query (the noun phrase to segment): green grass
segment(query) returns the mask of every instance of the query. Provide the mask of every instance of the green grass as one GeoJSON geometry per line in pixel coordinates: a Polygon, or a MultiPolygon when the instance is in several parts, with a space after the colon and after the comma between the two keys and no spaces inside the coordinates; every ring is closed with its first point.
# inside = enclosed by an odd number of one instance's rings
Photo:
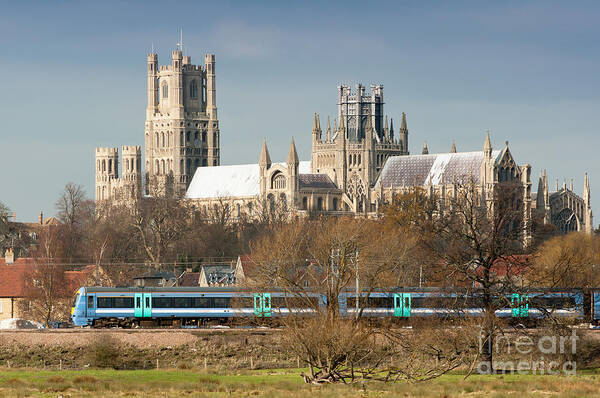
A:
{"type": "Polygon", "coordinates": [[[217,374],[188,370],[135,370],[127,371],[105,370],[57,371],[1,369],[0,374],[0,396],[12,397],[25,396],[55,397],[60,394],[66,397],[100,396],[105,397],[189,396],[194,397],[281,397],[289,398],[304,397],[339,397],[350,398],[403,396],[410,397],[522,397],[526,396],[595,397],[600,389],[600,373],[590,370],[577,376],[504,375],[491,376],[473,375],[466,380],[462,374],[450,374],[428,382],[412,384],[400,383],[394,384],[370,383],[365,386],[357,385],[312,386],[304,384],[299,376],[300,370],[294,369],[243,371],[217,374]]]}

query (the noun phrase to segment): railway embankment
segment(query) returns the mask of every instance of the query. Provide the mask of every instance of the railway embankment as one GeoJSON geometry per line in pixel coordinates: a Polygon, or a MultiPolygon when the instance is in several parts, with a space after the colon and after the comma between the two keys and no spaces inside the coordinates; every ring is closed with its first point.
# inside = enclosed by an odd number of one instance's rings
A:
{"type": "Polygon", "coordinates": [[[0,332],[0,367],[20,368],[67,369],[81,369],[91,367],[98,367],[122,369],[176,368],[232,369],[271,368],[295,366],[297,362],[295,358],[291,358],[278,350],[278,342],[280,331],[271,329],[241,329],[237,330],[225,329],[159,329],[137,330],[112,329],[104,330],[75,329],[56,330],[13,330],[0,332]]]}

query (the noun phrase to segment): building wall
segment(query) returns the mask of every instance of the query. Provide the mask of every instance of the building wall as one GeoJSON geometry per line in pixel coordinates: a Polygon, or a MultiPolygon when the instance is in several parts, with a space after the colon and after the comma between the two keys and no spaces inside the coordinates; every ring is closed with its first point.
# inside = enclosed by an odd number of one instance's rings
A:
{"type": "Polygon", "coordinates": [[[0,298],[0,319],[4,319],[15,318],[21,317],[18,304],[19,298],[0,298]]]}

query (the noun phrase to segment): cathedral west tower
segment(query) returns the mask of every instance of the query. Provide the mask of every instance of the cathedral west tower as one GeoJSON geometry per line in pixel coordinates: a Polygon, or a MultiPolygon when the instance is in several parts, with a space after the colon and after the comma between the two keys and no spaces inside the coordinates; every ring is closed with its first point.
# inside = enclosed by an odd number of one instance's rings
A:
{"type": "Polygon", "coordinates": [[[162,181],[172,180],[175,193],[184,194],[197,168],[205,166],[216,166],[220,165],[219,130],[216,102],[215,67],[215,57],[212,53],[205,56],[205,65],[192,65],[190,56],[183,56],[181,50],[174,50],[172,54],[170,65],[159,66],[157,53],[150,53],[147,58],[148,94],[148,104],[146,112],[145,135],[145,162],[146,184],[153,180],[162,181]]]}

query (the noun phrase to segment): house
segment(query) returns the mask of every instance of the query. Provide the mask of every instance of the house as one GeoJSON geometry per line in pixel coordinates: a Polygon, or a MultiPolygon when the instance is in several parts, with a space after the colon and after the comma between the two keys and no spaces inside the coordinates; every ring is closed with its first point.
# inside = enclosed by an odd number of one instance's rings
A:
{"type": "Polygon", "coordinates": [[[233,286],[236,284],[235,273],[235,269],[229,265],[225,265],[205,265],[201,268],[199,280],[199,286],[206,287],[214,287],[233,286]]]}
{"type": "Polygon", "coordinates": [[[237,259],[236,263],[234,267],[234,277],[237,285],[242,285],[251,281],[251,280],[255,266],[251,259],[249,255],[240,255],[237,259]]]}
{"type": "MultiPolygon", "coordinates": [[[[23,317],[19,308],[19,302],[26,298],[26,281],[35,269],[36,263],[36,259],[32,258],[15,258],[14,253],[12,249],[7,249],[4,258],[0,258],[0,319],[14,318],[23,317]]],[[[93,274],[95,267],[94,265],[90,265],[79,271],[65,271],[64,277],[69,288],[74,294],[79,287],[86,285],[86,283],[93,274]]]]}
{"type": "Polygon", "coordinates": [[[177,277],[174,272],[158,271],[160,272],[149,273],[145,275],[134,278],[134,286],[139,287],[168,287],[176,285],[177,277]]]}

